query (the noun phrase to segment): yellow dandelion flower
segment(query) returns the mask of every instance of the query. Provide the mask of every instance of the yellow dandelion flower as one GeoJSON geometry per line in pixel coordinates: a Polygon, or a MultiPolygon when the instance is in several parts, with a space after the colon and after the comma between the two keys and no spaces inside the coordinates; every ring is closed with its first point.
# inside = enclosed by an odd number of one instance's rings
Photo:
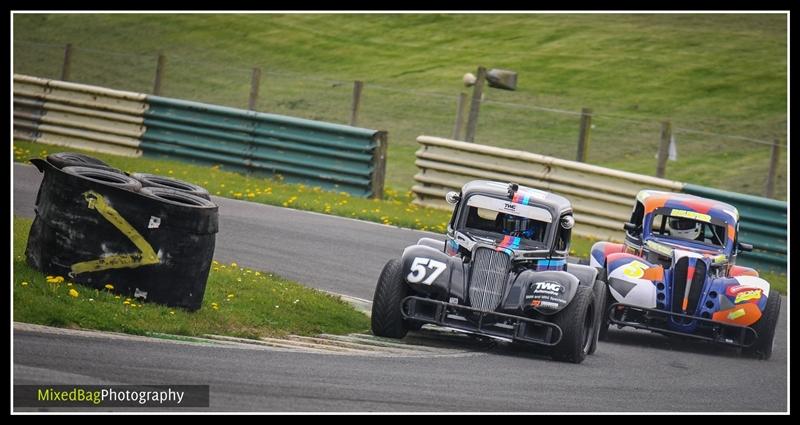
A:
{"type": "Polygon", "coordinates": [[[77,298],[79,295],[78,291],[77,291],[74,289],[70,289],[69,291],[69,295],[74,298],[77,298]]]}
{"type": "Polygon", "coordinates": [[[255,272],[255,276],[259,276],[262,274],[259,272],[255,272]]]}
{"type": "Polygon", "coordinates": [[[68,288],[69,287],[73,286],[72,285],[71,281],[70,283],[67,283],[68,288]]]}
{"type": "Polygon", "coordinates": [[[232,294],[228,294],[227,297],[228,298],[234,298],[235,296],[235,294],[231,293],[232,294]]]}
{"type": "Polygon", "coordinates": [[[114,297],[116,298],[114,299],[118,299],[122,298],[118,295],[114,297]]]}
{"type": "Polygon", "coordinates": [[[109,283],[110,284],[106,284],[104,287],[109,290],[113,290],[114,288],[114,286],[113,285],[109,283]]]}
{"type": "Polygon", "coordinates": [[[21,283],[21,284],[23,287],[28,285],[29,283],[25,281],[24,281],[22,282],[21,283]]]}
{"type": "Polygon", "coordinates": [[[234,268],[238,267],[238,264],[236,262],[232,262],[231,265],[231,267],[235,267],[234,268]]]}
{"type": "Polygon", "coordinates": [[[175,315],[175,312],[174,311],[170,311],[169,314],[171,315],[175,315]]]}
{"type": "Polygon", "coordinates": [[[64,281],[64,278],[61,276],[47,276],[46,281],[49,283],[58,284],[64,281]]]}

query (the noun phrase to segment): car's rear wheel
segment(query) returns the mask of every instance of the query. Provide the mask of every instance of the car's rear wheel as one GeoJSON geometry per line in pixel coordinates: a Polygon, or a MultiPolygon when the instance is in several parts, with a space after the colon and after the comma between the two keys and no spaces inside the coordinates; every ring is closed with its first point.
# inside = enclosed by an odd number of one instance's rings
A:
{"type": "Polygon", "coordinates": [[[391,259],[384,267],[380,275],[373,300],[371,319],[371,327],[373,335],[392,338],[403,338],[410,328],[402,316],[401,307],[402,300],[410,294],[402,273],[402,262],[397,259],[391,259]]]}
{"type": "Polygon", "coordinates": [[[760,319],[753,327],[759,337],[753,345],[742,350],[743,354],[763,360],[767,360],[771,357],[773,349],[775,332],[780,311],[781,301],[780,294],[776,291],[772,290],[769,294],[765,309],[760,319]]]}
{"type": "Polygon", "coordinates": [[[596,343],[596,318],[594,304],[594,292],[592,287],[579,286],[577,291],[571,303],[554,317],[554,321],[562,330],[562,337],[560,341],[551,351],[551,357],[556,360],[577,363],[581,363],[589,353],[592,345],[596,343]]]}
{"type": "Polygon", "coordinates": [[[607,323],[603,321],[605,318],[603,313],[607,302],[606,300],[608,290],[604,281],[598,279],[595,282],[594,288],[595,302],[594,308],[595,318],[594,335],[592,340],[592,344],[588,352],[591,356],[596,351],[601,330],[602,330],[605,324],[606,333],[608,328],[607,323]]]}
{"type": "Polygon", "coordinates": [[[608,287],[607,280],[607,273],[604,267],[601,272],[604,283],[603,288],[604,293],[603,300],[599,314],[600,319],[597,325],[598,327],[598,339],[605,342],[608,338],[608,332],[610,327],[609,314],[609,308],[611,304],[615,302],[615,301],[608,287]]]}

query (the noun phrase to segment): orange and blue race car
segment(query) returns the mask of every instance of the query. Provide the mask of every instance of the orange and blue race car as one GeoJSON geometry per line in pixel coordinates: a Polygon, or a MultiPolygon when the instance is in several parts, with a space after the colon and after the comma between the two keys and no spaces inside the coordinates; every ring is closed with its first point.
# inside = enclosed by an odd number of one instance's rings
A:
{"type": "Polygon", "coordinates": [[[770,358],[781,301],[780,294],[770,290],[770,284],[753,269],[735,265],[738,252],[752,250],[752,245],[738,242],[739,214],[735,207],[726,203],[685,194],[645,190],[638,193],[630,221],[623,226],[626,232],[624,244],[596,242],[591,249],[590,265],[599,269],[607,281],[609,293],[600,332],[600,339],[606,339],[609,325],[626,326],[672,335],[678,335],[738,347],[742,353],[763,359],[770,358]]]}

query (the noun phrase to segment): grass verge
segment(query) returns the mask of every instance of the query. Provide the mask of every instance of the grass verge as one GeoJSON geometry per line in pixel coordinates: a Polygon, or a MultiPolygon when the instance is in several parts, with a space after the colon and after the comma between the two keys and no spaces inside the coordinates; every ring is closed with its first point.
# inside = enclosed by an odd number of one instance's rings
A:
{"type": "Polygon", "coordinates": [[[150,303],[114,294],[112,290],[100,290],[56,279],[49,279],[26,263],[24,252],[32,220],[15,217],[13,229],[14,254],[13,267],[13,321],[60,327],[73,327],[142,335],[156,333],[191,336],[198,336],[209,333],[249,338],[284,336],[288,334],[313,335],[324,333],[342,334],[366,331],[369,327],[368,317],[337,297],[311,289],[269,273],[242,268],[234,264],[221,264],[215,261],[209,274],[202,308],[195,312],[150,303]]]}

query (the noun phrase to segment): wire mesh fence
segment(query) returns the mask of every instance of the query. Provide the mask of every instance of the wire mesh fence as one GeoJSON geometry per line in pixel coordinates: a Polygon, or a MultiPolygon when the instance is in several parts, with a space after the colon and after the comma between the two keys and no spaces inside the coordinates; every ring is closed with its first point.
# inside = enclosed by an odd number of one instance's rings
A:
{"type": "MultiPolygon", "coordinates": [[[[414,153],[418,148],[415,138],[422,134],[445,137],[464,136],[469,110],[470,94],[467,88],[460,91],[465,95],[461,128],[456,128],[459,94],[457,89],[450,93],[395,86],[382,82],[364,81],[357,114],[353,117],[354,81],[293,73],[259,66],[260,75],[253,105],[259,111],[350,125],[354,117],[359,127],[387,130],[390,136],[386,185],[398,188],[410,188],[415,172],[414,153]]],[[[694,129],[676,122],[672,128],[665,178],[758,195],[768,194],[767,181],[773,159],[773,141],[749,136],[720,134],[706,129],[694,129]]],[[[581,122],[580,107],[552,107],[520,93],[485,88],[474,142],[576,160],[581,122]]],[[[13,52],[14,72],[61,80],[67,61],[69,81],[152,94],[156,85],[159,52],[141,53],[122,53],[72,46],[70,54],[66,55],[65,46],[16,40],[13,52]]],[[[617,115],[594,109],[590,115],[585,162],[648,175],[655,175],[662,136],[662,121],[617,115]]],[[[159,95],[247,109],[254,94],[253,69],[163,52],[159,95]]],[[[787,145],[782,142],[778,145],[772,197],[786,199],[787,181],[787,145]]]]}

